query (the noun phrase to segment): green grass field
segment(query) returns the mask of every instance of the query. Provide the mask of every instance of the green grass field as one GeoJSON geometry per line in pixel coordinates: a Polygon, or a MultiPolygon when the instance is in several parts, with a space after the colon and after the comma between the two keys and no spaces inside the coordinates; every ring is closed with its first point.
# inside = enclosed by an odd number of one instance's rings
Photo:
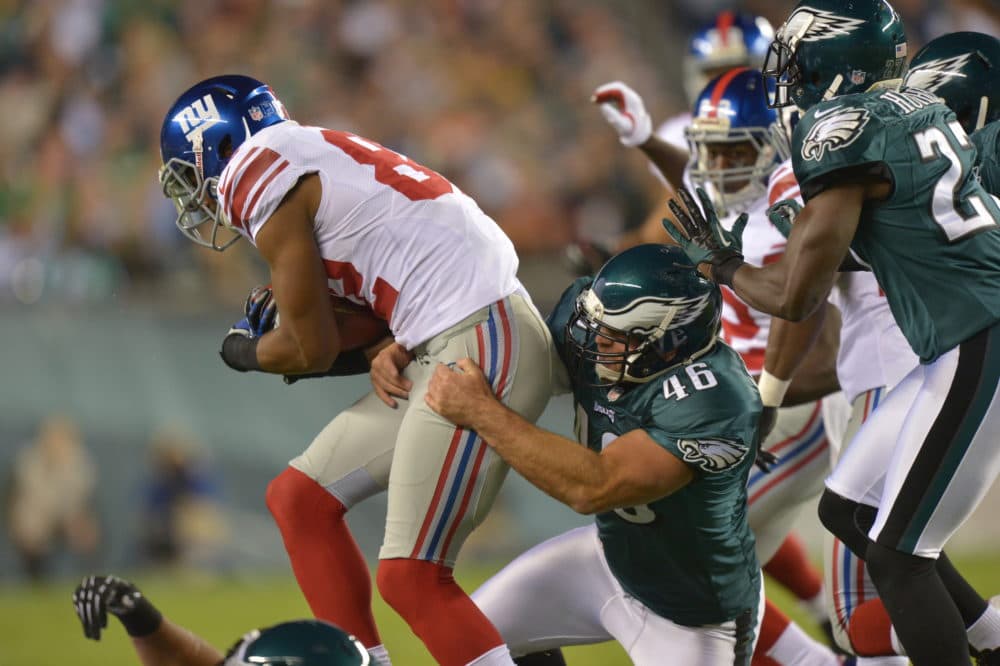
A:
{"type": "MultiPolygon", "coordinates": [[[[308,616],[308,610],[291,576],[271,575],[267,577],[211,578],[189,573],[165,574],[139,574],[131,577],[170,619],[195,630],[222,650],[247,629],[287,619],[308,616]]],[[[124,631],[113,619],[106,637],[99,643],[86,640],[73,612],[70,597],[76,581],[66,580],[39,587],[17,586],[0,587],[0,666],[121,666],[137,663],[124,631]]],[[[434,663],[421,644],[397,615],[377,598],[375,609],[376,618],[396,666],[428,666],[434,663]]],[[[959,559],[958,566],[986,597],[1000,592],[1000,556],[959,559]]],[[[615,643],[567,649],[566,654],[570,666],[617,666],[631,663],[615,643]]],[[[473,589],[494,570],[485,568],[476,570],[459,568],[457,575],[464,588],[473,589]]],[[[786,595],[769,584],[769,594],[811,632],[815,630],[802,617],[786,595]]]]}

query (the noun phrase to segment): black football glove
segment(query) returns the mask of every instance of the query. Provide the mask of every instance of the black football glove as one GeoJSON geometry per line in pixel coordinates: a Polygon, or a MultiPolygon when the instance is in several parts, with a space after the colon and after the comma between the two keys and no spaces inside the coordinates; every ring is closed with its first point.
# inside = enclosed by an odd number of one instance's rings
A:
{"type": "Polygon", "coordinates": [[[667,219],[662,220],[664,228],[694,264],[710,263],[712,278],[717,283],[732,287],[733,275],[744,262],[742,252],[742,234],[748,220],[748,213],[743,213],[738,217],[729,232],[722,226],[709,196],[703,188],[697,188],[696,193],[701,202],[701,209],[686,188],[682,187],[676,192],[683,204],[683,208],[672,198],[667,204],[684,231],[679,230],[667,219]]]}
{"type": "Polygon", "coordinates": [[[758,451],[755,460],[755,465],[762,471],[766,473],[771,471],[775,465],[779,462],[779,458],[774,454],[764,449],[763,444],[772,430],[776,422],[777,416],[777,408],[772,406],[763,406],[758,421],[759,442],[758,451]]]}
{"type": "Polygon", "coordinates": [[[148,635],[156,631],[162,622],[162,615],[140,591],[129,581],[113,576],[88,576],[82,580],[74,592],[72,597],[75,610],[82,624],[85,636],[93,640],[100,640],[101,632],[107,625],[107,616],[109,612],[120,620],[130,636],[139,637],[148,635]]]}

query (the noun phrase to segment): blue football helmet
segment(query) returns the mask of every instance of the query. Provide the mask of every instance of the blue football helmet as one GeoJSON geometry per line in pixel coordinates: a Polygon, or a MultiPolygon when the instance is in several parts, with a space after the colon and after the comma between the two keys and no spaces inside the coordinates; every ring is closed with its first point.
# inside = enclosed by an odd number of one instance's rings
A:
{"type": "Polygon", "coordinates": [[[597,386],[610,386],[621,382],[645,383],[673,367],[692,360],[710,351],[717,340],[722,311],[721,292],[715,283],[703,277],[681,249],[675,245],[644,244],[628,249],[613,257],[598,272],[589,288],[582,291],[576,300],[574,313],[565,326],[565,341],[569,358],[576,359],[578,376],[582,382],[597,386]],[[616,353],[600,352],[597,343],[599,339],[614,343],[624,343],[624,351],[616,353]],[[595,382],[591,368],[597,373],[595,382]]]}
{"type": "Polygon", "coordinates": [[[739,67],[760,68],[774,34],[771,24],[764,18],[737,11],[723,11],[716,16],[715,20],[699,28],[691,38],[688,52],[684,61],[684,85],[689,103],[693,103],[710,79],[728,69],[739,67]]]}
{"type": "Polygon", "coordinates": [[[719,215],[723,216],[766,195],[768,177],[778,165],[778,152],[775,146],[773,125],[777,124],[777,113],[768,106],[768,95],[763,77],[759,71],[746,68],[732,69],[712,80],[700,94],[692,112],[692,122],[685,132],[690,148],[689,174],[693,184],[704,188],[712,197],[719,215]]]}
{"type": "Polygon", "coordinates": [[[167,112],[161,131],[160,142],[162,166],[158,175],[165,195],[173,201],[178,211],[176,223],[181,232],[195,243],[222,251],[241,238],[226,219],[218,202],[216,190],[219,177],[236,149],[251,136],[265,128],[288,119],[287,112],[270,87],[255,79],[240,75],[224,75],[207,79],[193,86],[180,96],[167,112]],[[230,238],[219,238],[220,226],[234,233],[230,238]],[[201,231],[207,223],[212,225],[206,232],[201,231]]]}
{"type": "Polygon", "coordinates": [[[774,83],[773,107],[796,106],[804,112],[819,102],[841,95],[866,91],[877,83],[902,77],[906,64],[907,46],[902,20],[887,0],[802,0],[777,32],[769,50],[763,68],[764,76],[774,83]]]}
{"type": "Polygon", "coordinates": [[[926,44],[911,60],[903,85],[920,88],[941,97],[954,112],[966,132],[970,134],[991,122],[1000,119],[1000,40],[990,35],[976,32],[957,32],[941,36],[926,44]]]}
{"type": "Polygon", "coordinates": [[[378,666],[376,662],[358,640],[334,625],[320,620],[297,620],[283,623],[249,632],[232,646],[220,666],[378,666]]]}

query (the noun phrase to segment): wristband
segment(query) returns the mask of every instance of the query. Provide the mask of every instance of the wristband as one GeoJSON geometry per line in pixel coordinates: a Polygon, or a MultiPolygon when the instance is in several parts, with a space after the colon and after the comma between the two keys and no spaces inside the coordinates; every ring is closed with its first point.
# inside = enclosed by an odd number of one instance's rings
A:
{"type": "Polygon", "coordinates": [[[139,593],[129,597],[135,606],[127,612],[117,616],[128,634],[133,637],[142,637],[150,635],[159,629],[162,623],[163,617],[159,610],[144,596],[139,593]]]}
{"type": "Polygon", "coordinates": [[[250,370],[259,371],[261,367],[256,356],[256,349],[260,338],[251,338],[240,333],[231,333],[224,338],[220,354],[222,359],[230,368],[242,372],[250,370]]]}
{"type": "Polygon", "coordinates": [[[761,373],[758,383],[758,388],[763,406],[768,407],[779,407],[792,380],[783,380],[776,377],[764,369],[761,373]]]}
{"type": "Polygon", "coordinates": [[[736,271],[745,263],[742,255],[734,251],[720,258],[717,263],[713,261],[712,266],[712,279],[718,284],[732,288],[733,279],[736,271]]]}

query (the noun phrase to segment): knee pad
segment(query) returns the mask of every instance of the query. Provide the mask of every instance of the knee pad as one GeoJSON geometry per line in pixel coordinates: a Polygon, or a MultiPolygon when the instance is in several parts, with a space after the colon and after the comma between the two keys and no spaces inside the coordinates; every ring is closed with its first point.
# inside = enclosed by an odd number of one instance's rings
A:
{"type": "Polygon", "coordinates": [[[934,575],[936,560],[917,556],[895,550],[881,545],[870,540],[866,552],[866,563],[873,581],[879,589],[880,595],[884,598],[889,590],[902,585],[911,585],[913,581],[927,575],[934,575]]]}
{"type": "Polygon", "coordinates": [[[347,509],[314,480],[302,472],[292,467],[287,468],[268,484],[265,495],[265,502],[271,514],[279,525],[298,516],[309,518],[315,517],[317,509],[326,509],[341,518],[347,509]]]}
{"type": "Polygon", "coordinates": [[[863,531],[856,519],[857,512],[863,505],[845,498],[826,488],[821,497],[818,508],[819,517],[824,527],[847,546],[855,556],[864,559],[868,542],[867,529],[863,531]]]}

